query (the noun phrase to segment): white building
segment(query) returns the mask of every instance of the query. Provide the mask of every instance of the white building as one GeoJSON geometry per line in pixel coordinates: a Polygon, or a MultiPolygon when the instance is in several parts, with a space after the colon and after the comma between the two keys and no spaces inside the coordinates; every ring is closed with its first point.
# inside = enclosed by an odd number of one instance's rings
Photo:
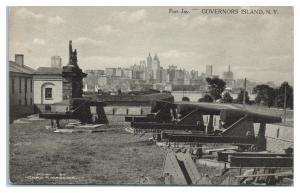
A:
{"type": "Polygon", "coordinates": [[[37,105],[40,110],[43,110],[45,107],[45,105],[61,102],[63,99],[63,87],[62,70],[58,68],[39,67],[37,70],[34,74],[33,78],[34,92],[34,104],[37,105]]]}

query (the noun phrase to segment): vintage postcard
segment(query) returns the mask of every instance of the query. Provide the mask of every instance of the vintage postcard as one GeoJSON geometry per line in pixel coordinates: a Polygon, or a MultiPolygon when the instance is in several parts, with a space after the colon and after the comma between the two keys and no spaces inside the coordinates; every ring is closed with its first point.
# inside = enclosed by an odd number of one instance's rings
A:
{"type": "Polygon", "coordinates": [[[61,184],[82,185],[140,185],[253,186],[293,186],[294,170],[294,8],[286,6],[240,7],[231,6],[215,7],[194,6],[188,7],[165,6],[83,7],[10,7],[6,8],[8,13],[8,26],[9,126],[9,183],[13,185],[57,185],[61,184]]]}

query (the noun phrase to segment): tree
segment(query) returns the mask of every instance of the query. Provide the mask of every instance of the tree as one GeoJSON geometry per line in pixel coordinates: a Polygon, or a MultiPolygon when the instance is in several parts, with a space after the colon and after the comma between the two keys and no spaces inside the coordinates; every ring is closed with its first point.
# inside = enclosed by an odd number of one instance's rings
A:
{"type": "MultiPolygon", "coordinates": [[[[237,98],[236,101],[238,103],[243,104],[244,90],[245,89],[241,89],[240,93],[239,93],[237,98]]],[[[248,92],[246,90],[245,97],[245,102],[246,104],[250,104],[250,101],[248,92]]]]}
{"type": "Polygon", "coordinates": [[[203,97],[198,99],[198,102],[213,102],[213,99],[209,94],[205,94],[203,97]]]}
{"type": "Polygon", "coordinates": [[[259,84],[261,85],[257,85],[254,89],[253,87],[253,93],[256,94],[255,103],[263,103],[265,105],[269,106],[269,107],[274,105],[275,101],[275,96],[276,90],[268,85],[263,84],[259,84]]]}
{"type": "Polygon", "coordinates": [[[226,84],[222,79],[216,78],[206,78],[206,80],[208,84],[208,91],[215,101],[216,100],[217,100],[221,98],[221,95],[225,88],[226,84]]]}
{"type": "Polygon", "coordinates": [[[284,102],[285,88],[286,90],[286,107],[293,109],[293,87],[292,87],[287,83],[289,82],[283,82],[280,87],[276,90],[276,101],[275,99],[276,106],[284,108],[284,102]]]}
{"type": "Polygon", "coordinates": [[[182,100],[182,101],[186,101],[189,102],[191,100],[187,97],[183,97],[182,100]]]}
{"type": "Polygon", "coordinates": [[[233,99],[229,92],[225,92],[222,97],[222,102],[225,103],[232,103],[233,101],[233,99]]]}
{"type": "Polygon", "coordinates": [[[122,95],[122,93],[121,89],[118,89],[118,95],[122,95]]]}

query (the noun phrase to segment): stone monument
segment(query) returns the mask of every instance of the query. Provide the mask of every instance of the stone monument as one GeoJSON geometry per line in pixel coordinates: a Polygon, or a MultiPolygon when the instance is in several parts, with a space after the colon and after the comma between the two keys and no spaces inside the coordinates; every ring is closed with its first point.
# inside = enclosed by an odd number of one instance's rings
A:
{"type": "Polygon", "coordinates": [[[77,52],[76,48],[73,52],[72,46],[72,42],[70,39],[69,44],[69,61],[67,65],[63,67],[62,73],[63,81],[63,100],[69,99],[72,98],[81,98],[83,93],[82,89],[83,87],[83,83],[82,79],[86,77],[87,75],[88,74],[82,72],[82,69],[79,68],[77,58],[77,52]]]}

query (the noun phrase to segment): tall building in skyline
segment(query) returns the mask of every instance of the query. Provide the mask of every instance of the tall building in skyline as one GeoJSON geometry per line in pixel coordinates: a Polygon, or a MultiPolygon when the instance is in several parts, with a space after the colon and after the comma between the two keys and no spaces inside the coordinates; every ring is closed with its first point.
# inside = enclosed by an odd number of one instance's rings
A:
{"type": "Polygon", "coordinates": [[[222,77],[225,82],[226,82],[226,86],[232,88],[236,85],[234,85],[235,81],[234,83],[234,77],[233,73],[230,68],[230,64],[228,67],[228,71],[227,72],[223,72],[223,77],[222,77]]]}
{"type": "Polygon", "coordinates": [[[51,59],[51,67],[56,68],[61,68],[62,66],[62,60],[61,56],[52,56],[51,59]]]}
{"type": "Polygon", "coordinates": [[[150,52],[147,58],[146,70],[145,74],[146,78],[146,80],[149,84],[151,82],[153,78],[152,67],[152,58],[150,52]]]}
{"type": "Polygon", "coordinates": [[[152,70],[152,58],[150,52],[147,58],[147,70],[152,70]]]}
{"type": "Polygon", "coordinates": [[[206,65],[206,77],[212,77],[213,75],[213,66],[211,65],[206,65]]]}
{"type": "Polygon", "coordinates": [[[223,79],[225,80],[229,79],[227,80],[231,80],[235,77],[233,77],[233,73],[230,68],[230,64],[228,67],[228,71],[227,72],[223,72],[223,79]]]}
{"type": "Polygon", "coordinates": [[[170,83],[174,83],[176,78],[175,76],[176,74],[175,73],[177,69],[177,66],[172,65],[168,67],[168,71],[169,77],[168,79],[170,83]]]}
{"type": "Polygon", "coordinates": [[[163,69],[161,66],[161,82],[164,83],[168,83],[169,82],[168,71],[167,69],[163,69]]]}
{"type": "Polygon", "coordinates": [[[155,69],[159,69],[160,67],[160,61],[156,53],[155,55],[152,62],[152,69],[154,70],[155,69]]]}
{"type": "Polygon", "coordinates": [[[153,74],[153,78],[155,82],[160,82],[161,80],[161,74],[160,61],[157,55],[156,53],[152,61],[152,68],[153,74]]]}

